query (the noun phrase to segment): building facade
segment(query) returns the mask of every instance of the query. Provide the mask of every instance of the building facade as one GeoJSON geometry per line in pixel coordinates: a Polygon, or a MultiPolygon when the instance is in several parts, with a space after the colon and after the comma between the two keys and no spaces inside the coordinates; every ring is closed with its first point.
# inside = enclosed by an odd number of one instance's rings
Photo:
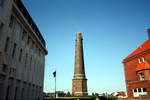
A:
{"type": "Polygon", "coordinates": [[[142,96],[144,96],[146,98],[150,98],[150,29],[148,29],[148,33],[149,39],[146,41],[139,47],[133,52],[123,60],[125,76],[126,86],[128,99],[139,98],[142,96]]]}
{"type": "Polygon", "coordinates": [[[45,46],[45,41],[40,32],[38,28],[32,19],[30,15],[26,9],[21,1],[22,0],[0,0],[0,100],[42,100],[43,90],[44,73],[45,63],[45,56],[48,53],[45,46]]]}
{"type": "Polygon", "coordinates": [[[88,95],[87,88],[87,81],[85,73],[84,63],[83,48],[82,39],[83,41],[82,35],[79,31],[76,36],[76,42],[75,57],[75,61],[74,72],[74,76],[72,80],[72,95],[76,95],[83,96],[88,95]]]}

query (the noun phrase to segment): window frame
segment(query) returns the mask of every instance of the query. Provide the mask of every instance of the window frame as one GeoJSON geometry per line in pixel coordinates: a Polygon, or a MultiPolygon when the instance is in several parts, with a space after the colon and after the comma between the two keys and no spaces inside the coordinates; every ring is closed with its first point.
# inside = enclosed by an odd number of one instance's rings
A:
{"type": "Polygon", "coordinates": [[[144,76],[146,76],[142,73],[140,73],[139,76],[140,76],[140,80],[145,80],[144,76]]]}
{"type": "Polygon", "coordinates": [[[145,57],[142,57],[143,62],[145,62],[145,57]]]}
{"type": "Polygon", "coordinates": [[[140,57],[138,60],[139,63],[142,63],[142,61],[140,57]]]}

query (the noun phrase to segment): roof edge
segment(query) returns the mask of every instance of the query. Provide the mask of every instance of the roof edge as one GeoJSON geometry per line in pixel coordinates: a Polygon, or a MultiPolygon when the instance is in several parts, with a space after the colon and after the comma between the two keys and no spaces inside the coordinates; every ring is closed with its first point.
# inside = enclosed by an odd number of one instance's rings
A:
{"type": "Polygon", "coordinates": [[[146,68],[147,69],[144,69],[136,71],[136,73],[141,72],[139,71],[149,70],[150,70],[150,69],[146,68]]]}
{"type": "Polygon", "coordinates": [[[148,49],[135,55],[125,59],[123,59],[122,63],[123,63],[131,59],[140,55],[149,51],[150,51],[150,49],[148,49]]]}

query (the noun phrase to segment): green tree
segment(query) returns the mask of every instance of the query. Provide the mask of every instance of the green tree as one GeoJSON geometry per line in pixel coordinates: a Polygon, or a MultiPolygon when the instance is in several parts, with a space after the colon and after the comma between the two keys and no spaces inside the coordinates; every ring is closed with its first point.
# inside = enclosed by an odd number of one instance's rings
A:
{"type": "Polygon", "coordinates": [[[95,93],[95,97],[98,97],[100,95],[97,93],[95,93]]]}
{"type": "Polygon", "coordinates": [[[71,93],[68,91],[66,95],[66,97],[71,97],[71,93]]]}

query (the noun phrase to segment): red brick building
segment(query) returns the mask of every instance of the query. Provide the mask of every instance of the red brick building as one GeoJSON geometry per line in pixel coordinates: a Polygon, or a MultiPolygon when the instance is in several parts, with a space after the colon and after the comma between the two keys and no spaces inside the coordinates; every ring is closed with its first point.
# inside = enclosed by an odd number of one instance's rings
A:
{"type": "Polygon", "coordinates": [[[148,29],[148,35],[149,39],[146,41],[139,47],[137,49],[124,59],[123,60],[125,74],[125,78],[126,84],[127,94],[128,98],[138,98],[141,96],[139,95],[144,95],[144,97],[149,97],[150,99],[150,29],[148,29]]]}

